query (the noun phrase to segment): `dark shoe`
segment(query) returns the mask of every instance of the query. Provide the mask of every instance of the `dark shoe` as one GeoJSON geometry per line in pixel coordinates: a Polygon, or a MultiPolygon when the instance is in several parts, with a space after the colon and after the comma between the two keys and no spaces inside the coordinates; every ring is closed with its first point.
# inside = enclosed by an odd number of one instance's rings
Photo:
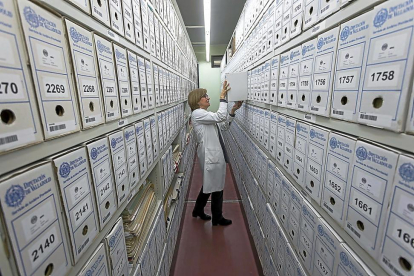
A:
{"type": "Polygon", "coordinates": [[[226,219],[223,217],[220,218],[220,219],[216,221],[214,219],[212,222],[213,226],[221,225],[222,226],[226,226],[232,224],[232,220],[226,219]]]}
{"type": "Polygon", "coordinates": [[[197,216],[201,218],[200,219],[208,221],[209,220],[211,220],[211,216],[208,215],[204,213],[204,212],[200,214],[201,213],[198,213],[193,210],[192,215],[192,216],[196,218],[197,216]]]}

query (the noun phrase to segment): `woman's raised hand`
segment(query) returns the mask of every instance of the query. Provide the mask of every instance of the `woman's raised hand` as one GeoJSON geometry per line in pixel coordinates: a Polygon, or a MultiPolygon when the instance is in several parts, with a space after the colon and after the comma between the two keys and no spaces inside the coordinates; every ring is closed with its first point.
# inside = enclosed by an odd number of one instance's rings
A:
{"type": "Polygon", "coordinates": [[[220,99],[225,99],[226,96],[228,92],[231,88],[230,89],[230,85],[226,80],[223,84],[223,88],[221,92],[220,99]]]}

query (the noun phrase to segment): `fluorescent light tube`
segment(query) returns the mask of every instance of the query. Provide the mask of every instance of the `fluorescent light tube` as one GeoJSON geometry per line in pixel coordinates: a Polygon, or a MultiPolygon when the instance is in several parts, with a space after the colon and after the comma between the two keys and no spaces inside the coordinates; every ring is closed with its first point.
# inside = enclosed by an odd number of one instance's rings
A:
{"type": "Polygon", "coordinates": [[[211,0],[203,0],[204,14],[204,18],[205,34],[206,54],[206,61],[209,62],[210,60],[210,33],[211,13],[211,0]]]}

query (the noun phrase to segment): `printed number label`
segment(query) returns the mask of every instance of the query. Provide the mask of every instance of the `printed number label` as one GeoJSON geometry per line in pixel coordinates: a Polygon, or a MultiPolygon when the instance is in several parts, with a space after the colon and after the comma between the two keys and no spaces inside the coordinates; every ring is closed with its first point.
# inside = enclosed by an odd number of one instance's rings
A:
{"type": "Polygon", "coordinates": [[[397,224],[399,225],[395,225],[393,236],[398,240],[400,244],[401,244],[407,249],[413,252],[414,250],[414,234],[409,232],[411,229],[404,223],[400,222],[402,221],[395,220],[394,221],[395,224],[399,223],[397,224]]]}
{"type": "Polygon", "coordinates": [[[323,275],[327,275],[329,274],[329,270],[325,267],[325,265],[322,261],[318,259],[317,261],[317,265],[318,269],[323,275]]]}
{"type": "Polygon", "coordinates": [[[80,80],[81,86],[80,88],[82,92],[83,96],[98,96],[98,91],[97,86],[96,79],[92,78],[80,78],[79,80],[80,80]]]}
{"type": "Polygon", "coordinates": [[[359,195],[354,195],[353,202],[353,204],[357,210],[359,210],[363,213],[365,214],[372,219],[374,219],[376,218],[377,210],[377,206],[365,199],[360,197],[357,196],[359,195]]]}
{"type": "Polygon", "coordinates": [[[338,193],[341,194],[341,191],[342,187],[338,184],[333,181],[334,180],[329,179],[329,181],[328,181],[330,186],[338,193]]]}
{"type": "Polygon", "coordinates": [[[366,79],[367,87],[372,88],[378,87],[383,89],[385,87],[393,87],[398,88],[399,82],[399,66],[400,65],[397,64],[390,66],[383,66],[372,68],[368,73],[366,77],[366,79]]]}
{"type": "Polygon", "coordinates": [[[67,80],[66,78],[60,78],[46,77],[43,79],[44,83],[44,90],[47,97],[68,97],[67,80]]]}
{"type": "Polygon", "coordinates": [[[13,100],[19,99],[23,99],[24,97],[23,87],[22,82],[20,75],[16,74],[0,74],[0,99],[13,100]]]}
{"type": "Polygon", "coordinates": [[[113,81],[105,81],[104,86],[104,90],[105,96],[114,96],[116,95],[115,84],[113,81]]]}
{"type": "Polygon", "coordinates": [[[87,196],[85,200],[78,204],[73,210],[73,213],[72,211],[75,227],[78,227],[88,216],[92,211],[92,205],[90,196],[87,196]]]}
{"type": "Polygon", "coordinates": [[[354,78],[354,76],[352,75],[348,76],[342,76],[337,79],[339,79],[339,83],[342,84],[346,84],[344,83],[348,84],[352,83],[352,82],[354,78]]]}
{"type": "Polygon", "coordinates": [[[327,80],[324,78],[315,78],[314,87],[314,89],[323,89],[325,88],[327,84],[327,80]]]}
{"type": "Polygon", "coordinates": [[[30,259],[33,269],[39,265],[54,252],[55,248],[59,245],[60,241],[57,232],[56,227],[54,227],[48,231],[42,236],[36,240],[36,242],[29,248],[28,252],[30,255],[30,259]]]}
{"type": "Polygon", "coordinates": [[[83,85],[83,92],[86,93],[95,93],[95,87],[92,85],[83,85]]]}

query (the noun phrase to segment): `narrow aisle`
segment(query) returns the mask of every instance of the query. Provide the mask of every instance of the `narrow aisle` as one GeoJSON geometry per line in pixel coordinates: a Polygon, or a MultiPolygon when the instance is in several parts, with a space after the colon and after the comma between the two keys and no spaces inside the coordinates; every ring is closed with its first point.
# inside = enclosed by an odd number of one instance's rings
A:
{"type": "MultiPolygon", "coordinates": [[[[232,220],[233,224],[227,227],[219,226],[213,227],[211,221],[206,222],[198,218],[192,218],[192,211],[194,207],[196,198],[202,185],[202,173],[196,157],[184,213],[179,239],[170,273],[171,276],[205,276],[203,275],[226,276],[263,275],[259,260],[248,230],[248,226],[244,218],[241,201],[235,185],[229,165],[227,165],[226,180],[224,192],[223,212],[223,216],[232,220]]],[[[210,204],[209,202],[205,209],[206,214],[211,214],[210,204]]]]}

